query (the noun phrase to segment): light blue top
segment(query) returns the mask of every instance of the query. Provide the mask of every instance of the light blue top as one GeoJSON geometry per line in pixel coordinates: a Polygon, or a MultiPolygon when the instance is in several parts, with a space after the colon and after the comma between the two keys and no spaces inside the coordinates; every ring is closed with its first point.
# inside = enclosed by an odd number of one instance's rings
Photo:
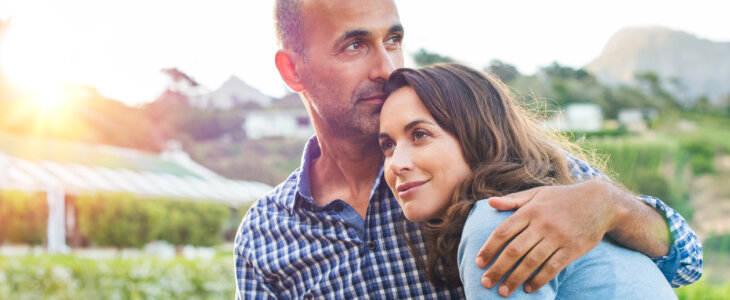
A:
{"type": "MultiPolygon", "coordinates": [[[[570,264],[545,286],[531,294],[526,294],[521,286],[507,299],[676,299],[676,295],[663,275],[650,258],[640,253],[616,245],[605,237],[595,248],[570,264]]],[[[498,285],[491,289],[484,288],[479,281],[486,269],[478,268],[475,261],[478,252],[493,230],[502,222],[513,213],[512,211],[500,212],[491,207],[485,200],[476,203],[466,222],[458,251],[458,260],[460,275],[467,299],[503,299],[498,293],[498,285]]]]}

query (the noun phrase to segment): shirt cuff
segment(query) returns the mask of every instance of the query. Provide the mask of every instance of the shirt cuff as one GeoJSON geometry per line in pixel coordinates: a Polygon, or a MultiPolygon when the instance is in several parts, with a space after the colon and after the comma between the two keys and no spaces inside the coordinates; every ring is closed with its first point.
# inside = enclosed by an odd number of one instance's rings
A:
{"type": "Polygon", "coordinates": [[[680,263],[681,258],[676,249],[673,245],[667,255],[655,258],[651,258],[652,260],[658,267],[667,280],[668,282],[672,282],[679,269],[680,263]]]}

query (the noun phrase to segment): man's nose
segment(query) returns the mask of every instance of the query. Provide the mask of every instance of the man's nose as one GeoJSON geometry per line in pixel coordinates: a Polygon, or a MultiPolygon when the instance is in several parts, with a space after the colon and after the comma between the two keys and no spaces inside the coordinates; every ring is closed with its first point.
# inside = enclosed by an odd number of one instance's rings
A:
{"type": "Polygon", "coordinates": [[[394,58],[391,56],[396,55],[386,49],[382,44],[376,47],[373,59],[373,66],[371,70],[370,79],[376,82],[383,82],[387,81],[390,75],[395,69],[394,58]]]}

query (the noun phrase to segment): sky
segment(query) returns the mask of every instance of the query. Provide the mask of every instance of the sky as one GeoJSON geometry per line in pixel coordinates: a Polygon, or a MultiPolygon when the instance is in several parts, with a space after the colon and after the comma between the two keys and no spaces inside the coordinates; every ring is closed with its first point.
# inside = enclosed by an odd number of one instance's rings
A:
{"type": "MultiPolygon", "coordinates": [[[[0,54],[0,65],[7,76],[18,85],[31,89],[42,89],[60,82],[93,86],[106,96],[134,106],[154,100],[166,87],[167,79],[159,70],[176,66],[212,91],[233,75],[271,96],[280,97],[287,91],[274,66],[275,41],[272,17],[273,0],[127,0],[123,1],[77,0],[0,0],[0,20],[11,20],[12,26],[6,34],[0,54]]],[[[514,65],[523,73],[530,74],[553,61],[577,68],[584,66],[599,55],[613,33],[628,26],[658,25],[695,34],[699,37],[719,42],[730,42],[729,2],[724,0],[677,1],[673,0],[551,1],[529,0],[479,1],[454,0],[396,0],[402,24],[405,28],[404,50],[407,55],[421,48],[449,56],[479,69],[495,58],[514,65]]],[[[414,66],[407,56],[406,66],[414,66]]]]}

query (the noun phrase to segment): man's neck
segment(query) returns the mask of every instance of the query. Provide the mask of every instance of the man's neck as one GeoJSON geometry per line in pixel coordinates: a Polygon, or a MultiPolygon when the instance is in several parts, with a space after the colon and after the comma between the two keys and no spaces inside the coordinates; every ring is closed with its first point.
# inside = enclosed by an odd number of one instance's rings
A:
{"type": "Polygon", "coordinates": [[[377,140],[374,136],[370,137],[359,137],[355,136],[345,137],[334,137],[319,129],[317,133],[321,155],[313,164],[310,170],[311,185],[314,202],[318,205],[323,206],[337,199],[344,201],[354,208],[364,220],[366,215],[371,189],[382,162],[382,153],[379,148],[377,140]]]}

